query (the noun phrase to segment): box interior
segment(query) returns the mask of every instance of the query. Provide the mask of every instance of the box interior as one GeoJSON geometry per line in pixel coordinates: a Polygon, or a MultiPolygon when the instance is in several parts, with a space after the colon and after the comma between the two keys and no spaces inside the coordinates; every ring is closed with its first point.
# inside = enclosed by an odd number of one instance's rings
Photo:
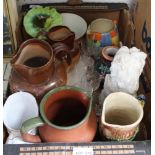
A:
{"type": "MultiPolygon", "coordinates": [[[[91,7],[86,9],[79,9],[74,6],[69,9],[64,7],[60,7],[62,6],[60,5],[57,6],[57,11],[62,12],[66,12],[75,13],[79,15],[85,19],[88,25],[89,25],[89,23],[95,19],[100,18],[105,18],[113,20],[118,24],[118,28],[120,37],[120,39],[125,46],[132,47],[134,44],[134,26],[130,16],[129,11],[126,6],[125,4],[123,8],[122,5],[120,8],[108,10],[107,8],[105,9],[91,9],[91,7]]],[[[150,89],[146,89],[145,86],[145,75],[142,75],[140,79],[140,84],[138,94],[143,93],[146,97],[146,103],[144,109],[144,117],[140,127],[140,131],[136,137],[135,140],[136,141],[150,140],[151,138],[151,96],[150,89]]],[[[23,16],[28,9],[28,5],[27,5],[22,8],[22,9],[17,27],[16,34],[18,48],[21,43],[31,37],[24,32],[22,21],[23,21],[23,16]]],[[[107,141],[107,139],[102,140],[98,131],[95,138],[94,137],[94,141],[107,141]]],[[[99,116],[98,121],[100,121],[100,117],[99,116]]],[[[8,96],[10,92],[8,90],[8,96]]],[[[97,93],[98,95],[98,92],[94,92],[97,93]]],[[[97,98],[97,95],[95,95],[96,97],[97,98]]],[[[7,133],[4,134],[7,135],[7,133]]]]}

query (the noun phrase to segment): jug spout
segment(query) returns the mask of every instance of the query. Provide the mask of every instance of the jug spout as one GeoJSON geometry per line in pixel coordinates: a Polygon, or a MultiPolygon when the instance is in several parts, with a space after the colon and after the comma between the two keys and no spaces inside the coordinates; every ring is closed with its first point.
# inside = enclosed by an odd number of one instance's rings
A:
{"type": "Polygon", "coordinates": [[[12,68],[17,74],[21,76],[30,83],[33,84],[39,84],[47,81],[52,75],[54,71],[53,50],[52,48],[47,42],[36,39],[29,39],[21,45],[17,53],[13,58],[11,61],[12,68]]]}

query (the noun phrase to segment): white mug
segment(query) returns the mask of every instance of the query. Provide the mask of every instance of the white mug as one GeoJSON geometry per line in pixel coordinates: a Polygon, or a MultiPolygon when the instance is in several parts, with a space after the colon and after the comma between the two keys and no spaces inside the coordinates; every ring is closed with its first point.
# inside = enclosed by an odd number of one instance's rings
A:
{"type": "MultiPolygon", "coordinates": [[[[23,122],[31,118],[40,116],[39,115],[39,112],[37,103],[35,97],[29,93],[25,92],[16,92],[8,97],[4,105],[3,112],[3,120],[4,124],[6,127],[9,134],[9,135],[6,141],[6,144],[22,144],[27,143],[23,141],[21,137],[20,130],[21,127],[23,122]]],[[[30,131],[31,134],[35,134],[36,133],[36,129],[34,129],[30,131]]]]}

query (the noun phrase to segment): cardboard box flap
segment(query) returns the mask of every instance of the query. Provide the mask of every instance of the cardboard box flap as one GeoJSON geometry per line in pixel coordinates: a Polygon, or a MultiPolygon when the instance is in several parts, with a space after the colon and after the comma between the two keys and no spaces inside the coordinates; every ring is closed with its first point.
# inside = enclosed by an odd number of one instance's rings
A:
{"type": "Polygon", "coordinates": [[[125,9],[129,9],[127,4],[125,3],[82,3],[78,5],[70,5],[67,3],[44,3],[40,4],[36,3],[37,4],[24,4],[21,9],[23,11],[27,11],[31,8],[39,5],[44,6],[51,6],[59,10],[59,9],[63,10],[62,9],[67,11],[74,10],[79,12],[79,11],[81,12],[85,10],[90,10],[94,12],[97,11],[109,11],[107,12],[125,9]]]}
{"type": "Polygon", "coordinates": [[[137,2],[137,6],[136,8],[134,17],[135,31],[135,42],[136,46],[142,50],[143,51],[147,53],[150,58],[151,58],[151,0],[139,0],[138,4],[137,2]]]}
{"type": "Polygon", "coordinates": [[[141,49],[141,51],[146,52],[148,56],[147,55],[146,64],[143,71],[144,80],[143,83],[145,90],[145,92],[150,92],[151,90],[151,0],[139,0],[137,4],[134,17],[135,33],[135,44],[137,48],[141,49]]]}

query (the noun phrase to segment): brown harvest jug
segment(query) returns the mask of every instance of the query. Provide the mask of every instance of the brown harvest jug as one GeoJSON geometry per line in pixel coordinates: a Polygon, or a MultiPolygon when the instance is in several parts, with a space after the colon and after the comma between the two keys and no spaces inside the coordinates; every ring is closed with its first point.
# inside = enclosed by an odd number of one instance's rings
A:
{"type": "MultiPolygon", "coordinates": [[[[56,50],[61,50],[61,55],[62,53],[63,52],[69,54],[72,60],[68,60],[66,64],[67,70],[68,71],[70,71],[75,65],[78,61],[80,57],[80,50],[79,46],[78,41],[75,41],[75,33],[71,31],[68,27],[60,25],[61,26],[57,26],[53,27],[46,33],[45,34],[47,38],[47,41],[51,44],[54,49],[54,53],[56,48],[56,50]],[[56,47],[59,46],[58,48],[56,47]],[[63,50],[64,49],[66,50],[63,50]]],[[[60,57],[61,56],[58,56],[58,60],[60,57]]]]}
{"type": "Polygon", "coordinates": [[[80,88],[71,86],[63,86],[55,88],[47,93],[43,98],[40,104],[40,117],[36,117],[28,120],[24,122],[21,128],[21,132],[23,140],[29,142],[42,142],[40,141],[47,142],[91,142],[95,136],[97,127],[96,114],[93,108],[92,103],[92,95],[80,88]],[[39,131],[39,135],[31,135],[27,132],[36,127],[38,127],[39,131]]]}
{"type": "Polygon", "coordinates": [[[61,26],[56,26],[51,28],[48,32],[47,35],[48,41],[49,41],[51,45],[55,43],[61,42],[67,45],[67,47],[68,45],[70,49],[74,48],[74,45],[75,33],[71,31],[68,27],[64,26],[59,25],[61,26]]]}
{"type": "Polygon", "coordinates": [[[32,94],[39,100],[40,100],[43,95],[48,91],[57,86],[60,86],[66,84],[67,79],[67,75],[65,67],[63,62],[58,61],[55,57],[53,52],[53,48],[45,41],[40,40],[36,39],[30,39],[21,44],[21,45],[17,53],[13,58],[11,61],[12,68],[11,75],[9,81],[11,92],[24,91],[26,91],[32,94]]]}

